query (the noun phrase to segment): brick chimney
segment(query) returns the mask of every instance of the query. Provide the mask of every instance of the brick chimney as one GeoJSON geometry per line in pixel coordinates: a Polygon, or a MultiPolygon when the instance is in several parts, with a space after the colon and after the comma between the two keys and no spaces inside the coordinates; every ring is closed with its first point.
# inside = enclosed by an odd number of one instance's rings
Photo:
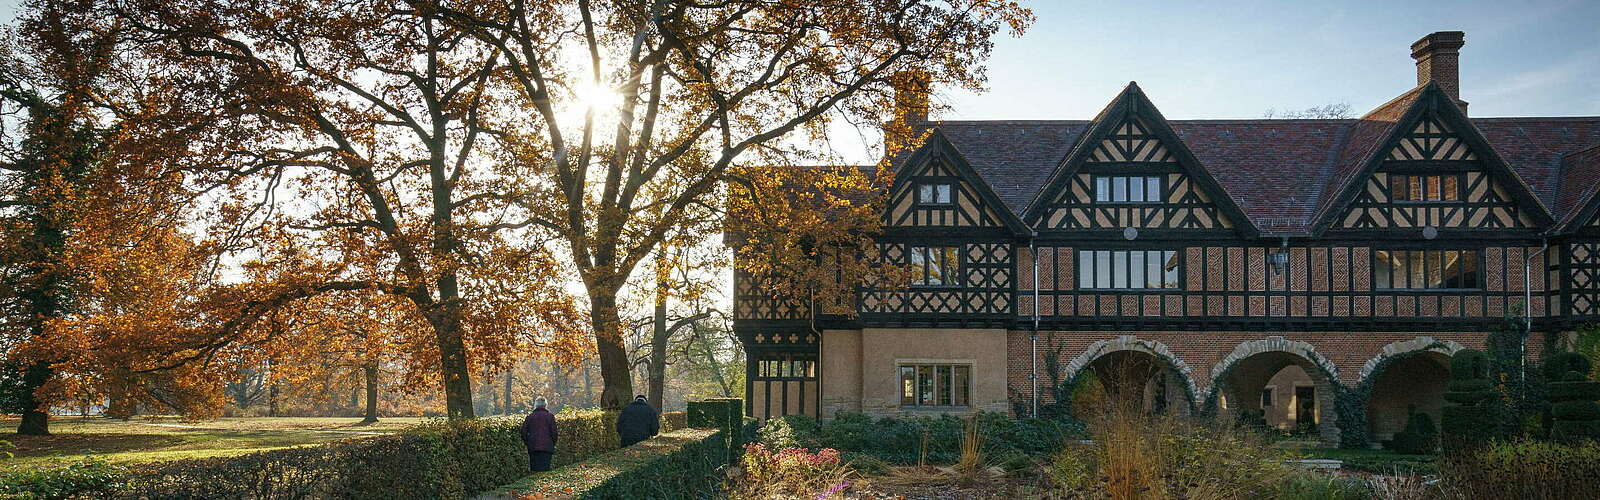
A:
{"type": "Polygon", "coordinates": [[[894,100],[896,119],[904,121],[913,127],[917,127],[928,121],[931,86],[931,74],[925,71],[912,70],[896,73],[889,78],[894,89],[894,100]]]}
{"type": "Polygon", "coordinates": [[[929,115],[931,84],[931,73],[913,70],[896,73],[888,77],[893,90],[894,117],[883,127],[883,143],[886,156],[895,157],[913,145],[911,143],[926,126],[929,115]]]}
{"type": "Polygon", "coordinates": [[[1464,44],[1464,31],[1440,31],[1427,35],[1411,45],[1412,55],[1416,62],[1418,86],[1433,82],[1437,83],[1441,90],[1459,105],[1465,113],[1468,104],[1460,98],[1459,85],[1459,50],[1464,44]]]}

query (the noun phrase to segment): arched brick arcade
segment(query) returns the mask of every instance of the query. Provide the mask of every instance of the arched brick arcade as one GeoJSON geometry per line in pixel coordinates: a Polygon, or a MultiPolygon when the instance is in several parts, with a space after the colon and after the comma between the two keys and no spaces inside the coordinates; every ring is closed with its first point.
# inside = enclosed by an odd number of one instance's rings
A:
{"type": "Polygon", "coordinates": [[[1336,408],[1338,368],[1318,353],[1311,344],[1273,337],[1240,344],[1212,368],[1211,388],[1219,417],[1233,419],[1239,409],[1261,410],[1268,425],[1287,431],[1314,432],[1324,442],[1336,444],[1339,440],[1338,412],[1336,408]]]}
{"type": "MultiPolygon", "coordinates": [[[[1107,405],[1118,404],[1147,413],[1187,415],[1193,412],[1193,396],[1198,393],[1191,370],[1166,345],[1129,336],[1122,336],[1115,339],[1097,342],[1067,364],[1068,383],[1083,383],[1091,378],[1084,375],[1090,373],[1105,392],[1107,405]]],[[[1074,408],[1075,412],[1081,415],[1098,410],[1091,408],[1074,408]]]]}
{"type": "Polygon", "coordinates": [[[1416,411],[1428,414],[1437,427],[1444,402],[1443,396],[1449,380],[1449,357],[1463,347],[1453,342],[1436,340],[1431,337],[1420,337],[1412,340],[1390,344],[1365,364],[1361,374],[1361,388],[1365,389],[1367,428],[1371,444],[1377,444],[1390,439],[1407,424],[1410,409],[1415,406],[1416,411]]]}

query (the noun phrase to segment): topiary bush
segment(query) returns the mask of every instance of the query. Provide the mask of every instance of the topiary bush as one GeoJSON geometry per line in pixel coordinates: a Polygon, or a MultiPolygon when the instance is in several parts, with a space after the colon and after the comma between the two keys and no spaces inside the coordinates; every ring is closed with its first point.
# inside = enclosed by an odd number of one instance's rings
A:
{"type": "Polygon", "coordinates": [[[1551,414],[1554,419],[1551,429],[1551,438],[1568,443],[1600,438],[1600,402],[1600,382],[1588,380],[1591,366],[1587,358],[1577,353],[1563,352],[1551,356],[1543,362],[1542,370],[1548,385],[1548,397],[1551,402],[1551,414]]]}
{"type": "Polygon", "coordinates": [[[1446,450],[1451,452],[1479,447],[1498,436],[1500,407],[1499,395],[1490,376],[1491,362],[1486,352],[1470,349],[1461,349],[1451,358],[1451,379],[1444,397],[1449,404],[1442,409],[1440,428],[1442,432],[1441,443],[1446,450]]]}
{"type": "Polygon", "coordinates": [[[1385,443],[1388,449],[1401,453],[1410,454],[1433,454],[1438,446],[1438,433],[1433,423],[1431,416],[1425,413],[1416,411],[1415,405],[1411,405],[1408,409],[1408,421],[1406,427],[1401,431],[1395,434],[1391,440],[1385,443]]]}

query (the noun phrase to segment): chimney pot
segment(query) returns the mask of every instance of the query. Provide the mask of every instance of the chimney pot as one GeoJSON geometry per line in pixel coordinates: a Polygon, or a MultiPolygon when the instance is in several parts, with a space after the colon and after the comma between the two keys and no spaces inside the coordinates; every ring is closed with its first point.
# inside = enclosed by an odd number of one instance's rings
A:
{"type": "Polygon", "coordinates": [[[1464,31],[1441,31],[1426,35],[1411,45],[1412,57],[1416,62],[1418,87],[1433,82],[1465,112],[1468,104],[1460,98],[1459,87],[1459,50],[1464,44],[1464,31]]]}

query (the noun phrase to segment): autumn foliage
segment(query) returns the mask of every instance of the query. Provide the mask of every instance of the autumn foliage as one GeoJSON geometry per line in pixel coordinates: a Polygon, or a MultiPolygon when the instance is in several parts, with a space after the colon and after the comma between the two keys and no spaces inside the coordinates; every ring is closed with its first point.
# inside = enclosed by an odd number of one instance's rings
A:
{"type": "MultiPolygon", "coordinates": [[[[952,87],[982,88],[984,59],[1000,31],[1022,32],[1033,16],[1011,1],[969,0],[651,2],[568,0],[543,2],[38,0],[28,3],[6,56],[38,71],[10,79],[45,91],[78,116],[67,129],[93,130],[97,150],[82,163],[97,173],[75,187],[71,238],[51,260],[71,264],[76,302],[23,334],[9,359],[36,360],[54,369],[51,398],[99,390],[119,409],[138,401],[200,416],[216,414],[224,399],[221,380],[266,365],[282,380],[315,380],[319,374],[381,361],[403,367],[408,386],[441,388],[451,417],[473,416],[471,379],[529,357],[570,364],[592,352],[600,358],[604,406],[619,406],[634,395],[618,300],[642,263],[667,274],[692,267],[671,263],[714,241],[728,210],[749,216],[770,246],[734,245],[751,273],[785,273],[794,284],[777,292],[842,301],[841,283],[871,274],[870,240],[891,161],[871,168],[787,168],[794,165],[840,163],[822,144],[831,122],[891,123],[891,143],[908,143],[913,121],[894,116],[894,88],[905,74],[952,87]]],[[[44,114],[22,113],[22,122],[44,125],[44,114]]]]}

